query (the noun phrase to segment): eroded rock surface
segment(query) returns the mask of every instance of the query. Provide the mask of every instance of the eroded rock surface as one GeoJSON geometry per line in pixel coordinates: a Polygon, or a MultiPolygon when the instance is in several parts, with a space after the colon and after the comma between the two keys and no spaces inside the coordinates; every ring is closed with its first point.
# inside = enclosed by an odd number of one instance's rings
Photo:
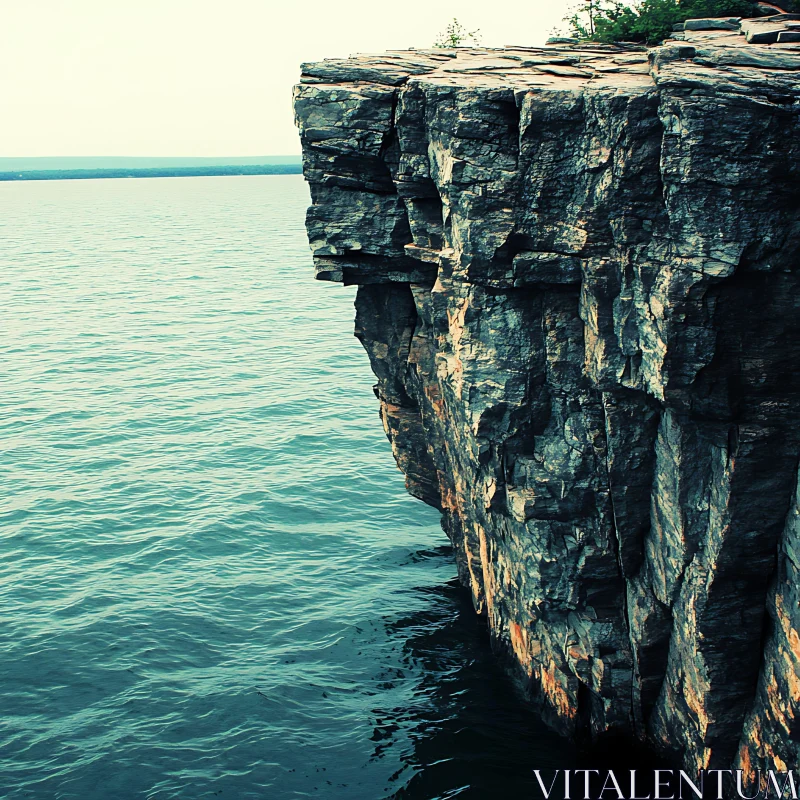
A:
{"type": "Polygon", "coordinates": [[[312,201],[307,224],[318,278],[358,284],[356,331],[372,362],[383,423],[411,493],[441,510],[461,574],[499,649],[509,655],[551,720],[564,731],[631,732],[691,768],[798,766],[800,691],[800,535],[797,492],[800,393],[800,46],[748,44],[735,19],[693,26],[655,50],[606,46],[407,51],[306,65],[294,98],[312,201]]]}

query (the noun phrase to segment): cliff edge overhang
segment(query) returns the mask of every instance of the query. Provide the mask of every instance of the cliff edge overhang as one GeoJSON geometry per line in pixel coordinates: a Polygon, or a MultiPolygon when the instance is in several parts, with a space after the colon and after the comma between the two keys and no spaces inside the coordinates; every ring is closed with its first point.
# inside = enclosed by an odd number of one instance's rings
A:
{"type": "Polygon", "coordinates": [[[800,499],[797,486],[800,418],[800,45],[792,42],[800,23],[785,17],[759,21],[703,20],[656,48],[590,45],[392,52],[305,65],[294,100],[312,201],[306,222],[318,278],[358,284],[356,328],[376,375],[381,417],[410,492],[440,509],[463,579],[499,648],[510,655],[532,694],[562,731],[631,732],[689,768],[796,769],[800,764],[800,499]]]}

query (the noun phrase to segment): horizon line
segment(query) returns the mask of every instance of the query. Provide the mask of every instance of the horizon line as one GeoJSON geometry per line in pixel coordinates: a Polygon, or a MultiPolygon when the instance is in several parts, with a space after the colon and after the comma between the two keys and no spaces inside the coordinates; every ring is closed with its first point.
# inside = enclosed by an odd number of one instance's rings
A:
{"type": "Polygon", "coordinates": [[[205,159],[232,158],[302,158],[302,153],[279,153],[265,154],[234,155],[207,155],[203,156],[169,155],[131,155],[117,154],[111,155],[107,154],[101,155],[42,155],[32,156],[0,155],[0,160],[18,160],[51,159],[57,158],[62,159],[109,158],[140,158],[144,159],[155,158],[205,159]]]}

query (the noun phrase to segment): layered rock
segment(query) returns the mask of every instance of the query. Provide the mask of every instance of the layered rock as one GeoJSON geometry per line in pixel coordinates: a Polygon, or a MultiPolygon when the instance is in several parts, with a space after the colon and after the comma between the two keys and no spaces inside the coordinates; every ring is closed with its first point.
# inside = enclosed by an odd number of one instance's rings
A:
{"type": "Polygon", "coordinates": [[[495,50],[407,51],[306,65],[294,98],[312,199],[307,228],[319,279],[358,283],[356,329],[374,368],[383,423],[411,493],[440,509],[462,577],[500,650],[507,653],[553,723],[567,733],[620,731],[638,736],[690,768],[799,766],[796,714],[800,706],[798,463],[800,434],[800,46],[751,44],[724,28],[684,31],[661,47],[563,46],[495,50]]]}

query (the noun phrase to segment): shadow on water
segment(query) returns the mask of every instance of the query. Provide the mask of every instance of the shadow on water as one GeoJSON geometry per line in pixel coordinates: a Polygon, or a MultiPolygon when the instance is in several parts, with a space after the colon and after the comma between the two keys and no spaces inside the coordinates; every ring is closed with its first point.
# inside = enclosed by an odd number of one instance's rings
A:
{"type": "MultiPolygon", "coordinates": [[[[428,609],[398,618],[386,626],[389,637],[404,638],[404,661],[421,669],[423,676],[417,694],[418,702],[413,708],[385,710],[380,717],[384,724],[375,730],[376,758],[382,753],[383,741],[402,726],[409,731],[411,748],[404,758],[407,767],[394,777],[406,783],[390,797],[394,800],[446,800],[450,798],[543,797],[533,770],[540,770],[547,786],[555,770],[598,769],[604,776],[607,770],[651,769],[667,766],[646,749],[625,738],[608,737],[593,744],[579,747],[557,734],[545,724],[492,652],[485,623],[475,614],[469,593],[455,578],[445,584],[423,590],[431,598],[428,609]]],[[[453,558],[449,548],[439,548],[428,556],[453,558]]]]}
{"type": "MultiPolygon", "coordinates": [[[[424,590],[431,600],[427,609],[393,620],[388,626],[389,637],[405,639],[403,662],[420,670],[423,676],[415,696],[415,707],[385,711],[382,719],[392,719],[408,731],[411,747],[403,758],[407,766],[396,778],[406,784],[392,795],[393,800],[432,800],[450,798],[485,798],[501,796],[539,796],[532,769],[567,769],[575,765],[575,747],[549,730],[531,709],[492,653],[485,624],[476,616],[468,592],[454,579],[442,585],[424,590]]],[[[435,557],[453,558],[447,548],[438,549],[435,557]]],[[[387,736],[385,727],[376,730],[377,737],[387,736]]],[[[377,741],[376,755],[380,755],[381,741],[377,741]]]]}

